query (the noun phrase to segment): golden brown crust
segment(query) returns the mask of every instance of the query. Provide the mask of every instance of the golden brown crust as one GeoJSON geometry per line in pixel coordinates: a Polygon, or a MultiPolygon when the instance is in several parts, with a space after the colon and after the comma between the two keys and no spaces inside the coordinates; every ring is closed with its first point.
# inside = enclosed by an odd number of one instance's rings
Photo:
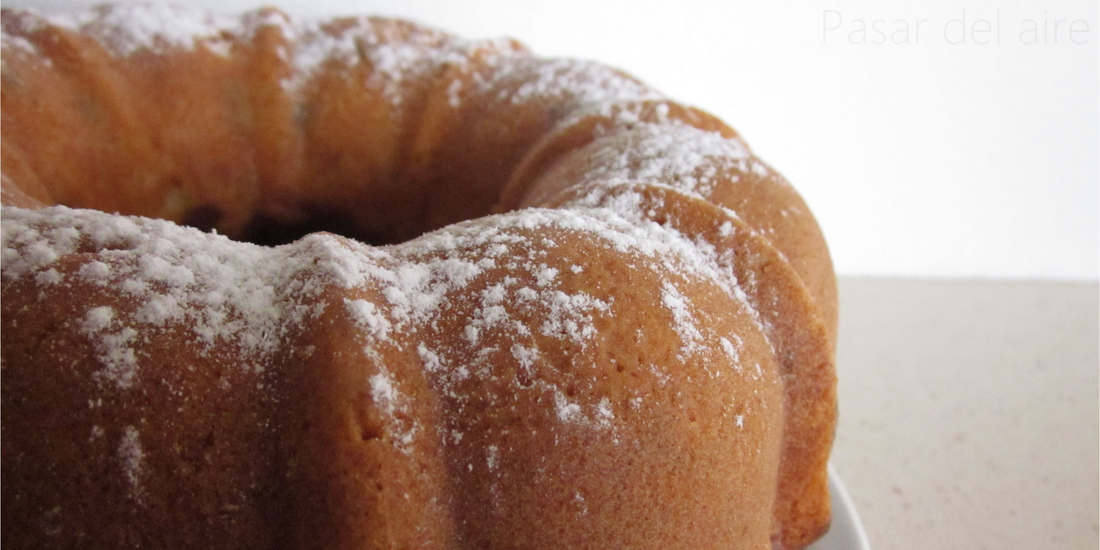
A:
{"type": "MultiPolygon", "coordinates": [[[[92,382],[103,367],[95,341],[86,337],[82,323],[85,303],[95,303],[121,311],[139,305],[122,291],[73,277],[67,286],[42,287],[29,279],[3,285],[2,393],[3,437],[3,544],[10,548],[78,547],[89,548],[128,547],[196,548],[274,547],[278,540],[279,472],[274,456],[271,417],[276,404],[262,386],[265,376],[240,369],[230,348],[211,355],[195,344],[187,326],[150,329],[142,337],[151,341],[158,359],[138,393],[92,382]]],[[[73,254],[61,259],[54,269],[72,273],[96,258],[94,254],[73,254]]]]}
{"type": "MultiPolygon", "coordinates": [[[[502,210],[539,204],[568,188],[576,186],[575,193],[582,193],[602,184],[585,176],[604,167],[609,160],[603,151],[628,149],[632,144],[632,134],[643,134],[633,127],[646,123],[680,124],[735,140],[744,150],[745,162],[729,163],[723,157],[709,159],[692,168],[696,174],[666,174],[666,177],[693,177],[713,171],[706,184],[697,191],[707,201],[730,210],[775,247],[798,273],[816,302],[833,348],[836,341],[837,315],[836,281],[829,253],[821,231],[807,205],[784,178],[753,155],[733,130],[706,113],[665,101],[651,101],[638,105],[610,105],[607,113],[591,114],[548,135],[534,147],[514,174],[501,202],[502,210]],[[621,111],[628,111],[631,116],[623,120],[621,111]]],[[[643,178],[647,171],[642,165],[654,158],[630,158],[621,173],[643,178]]]]}
{"type": "Polygon", "coordinates": [[[3,166],[3,180],[0,184],[0,204],[29,208],[41,207],[55,202],[51,197],[23,156],[18,144],[4,137],[0,147],[0,166],[3,166]],[[14,182],[21,182],[15,186],[14,182]]]}
{"type": "Polygon", "coordinates": [[[535,58],[513,41],[470,42],[402,21],[362,17],[298,25],[276,10],[260,10],[227,25],[202,19],[193,34],[115,26],[132,8],[106,7],[81,20],[52,20],[4,9],[2,204],[35,209],[57,204],[164,218],[240,238],[280,241],[322,221],[381,248],[318,233],[285,247],[263,248],[157,222],[62,209],[5,210],[3,288],[4,543],[20,547],[493,547],[804,547],[822,534],[830,519],[825,467],[835,424],[836,281],[821,232],[802,199],[725,124],[704,112],[674,103],[621,71],[590,63],[535,58]]]}

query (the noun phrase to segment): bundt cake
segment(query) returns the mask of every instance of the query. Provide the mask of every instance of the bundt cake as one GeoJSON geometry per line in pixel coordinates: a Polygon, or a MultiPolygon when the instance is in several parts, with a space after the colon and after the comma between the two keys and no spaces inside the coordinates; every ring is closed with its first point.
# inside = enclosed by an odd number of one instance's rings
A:
{"type": "Polygon", "coordinates": [[[825,242],[808,208],[780,175],[756,158],[739,136],[715,117],[676,103],[624,73],[595,63],[535,57],[511,40],[469,41],[406,22],[374,17],[300,23],[271,8],[227,18],[178,8],[119,6],[55,16],[2,10],[2,544],[7,548],[804,548],[828,529],[826,465],[835,423],[836,285],[825,242]]]}

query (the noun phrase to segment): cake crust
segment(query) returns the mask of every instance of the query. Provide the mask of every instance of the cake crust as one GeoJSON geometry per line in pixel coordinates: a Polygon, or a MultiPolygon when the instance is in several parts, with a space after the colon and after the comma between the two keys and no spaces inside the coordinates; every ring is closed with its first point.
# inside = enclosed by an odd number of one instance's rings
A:
{"type": "Polygon", "coordinates": [[[836,291],[828,250],[809,209],[783,177],[758,159],[735,131],[705,112],[676,103],[620,70],[589,62],[538,58],[514,40],[470,41],[404,21],[365,17],[299,22],[272,8],[228,18],[179,8],[105,6],[60,17],[3,9],[1,318],[2,542],[15,548],[803,548],[826,531],[830,515],[825,469],[835,424],[836,291]]]}

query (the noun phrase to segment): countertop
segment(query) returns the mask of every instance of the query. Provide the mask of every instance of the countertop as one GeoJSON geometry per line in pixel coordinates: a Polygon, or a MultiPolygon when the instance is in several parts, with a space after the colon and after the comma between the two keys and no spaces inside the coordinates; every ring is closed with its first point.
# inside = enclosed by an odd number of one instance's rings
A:
{"type": "Polygon", "coordinates": [[[1100,422],[1098,374],[1100,367],[1100,307],[1097,284],[841,278],[840,287],[841,317],[838,355],[840,419],[832,462],[852,497],[874,549],[982,549],[1098,548],[1100,505],[1098,486],[1100,422]]]}

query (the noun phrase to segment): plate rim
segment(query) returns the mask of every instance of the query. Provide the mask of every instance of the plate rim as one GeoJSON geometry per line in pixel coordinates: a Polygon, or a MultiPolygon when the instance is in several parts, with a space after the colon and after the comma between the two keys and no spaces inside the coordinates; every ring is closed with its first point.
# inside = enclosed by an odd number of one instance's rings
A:
{"type": "Polygon", "coordinates": [[[807,550],[827,550],[837,548],[846,548],[852,550],[870,550],[870,545],[860,517],[849,494],[833,464],[829,462],[827,469],[828,479],[832,509],[832,520],[829,530],[826,535],[810,546],[807,550]]]}

